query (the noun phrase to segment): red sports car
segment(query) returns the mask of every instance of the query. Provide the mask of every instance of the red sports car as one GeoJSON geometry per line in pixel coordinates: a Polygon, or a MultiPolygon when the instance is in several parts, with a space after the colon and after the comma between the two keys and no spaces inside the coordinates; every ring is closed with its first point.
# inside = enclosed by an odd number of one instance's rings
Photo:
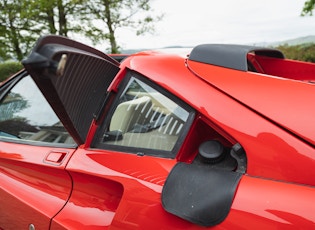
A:
{"type": "Polygon", "coordinates": [[[0,229],[202,229],[315,229],[315,110],[312,106],[315,101],[315,64],[301,62],[286,59],[280,51],[268,48],[239,45],[206,44],[197,46],[185,54],[155,51],[142,52],[128,57],[120,63],[103,53],[80,43],[58,36],[47,36],[39,39],[31,54],[23,61],[25,69],[6,81],[0,88],[0,229]]]}

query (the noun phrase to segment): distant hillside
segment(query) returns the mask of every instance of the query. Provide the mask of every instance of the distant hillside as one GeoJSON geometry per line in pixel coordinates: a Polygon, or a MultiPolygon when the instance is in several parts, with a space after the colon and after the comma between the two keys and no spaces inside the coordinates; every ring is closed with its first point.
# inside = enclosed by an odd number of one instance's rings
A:
{"type": "Polygon", "coordinates": [[[270,43],[269,45],[274,46],[284,45],[295,46],[293,45],[309,44],[314,43],[315,45],[315,35],[308,35],[310,36],[301,37],[293,39],[277,42],[270,43]]]}
{"type": "MultiPolygon", "coordinates": [[[[151,50],[151,48],[144,48],[142,49],[126,49],[121,51],[121,53],[126,54],[131,54],[147,50],[151,50]]],[[[191,48],[193,47],[183,46],[169,46],[165,47],[157,48],[159,49],[169,49],[184,48],[191,48]]]]}
{"type": "MultiPolygon", "coordinates": [[[[260,46],[267,47],[276,47],[285,45],[292,46],[300,45],[305,44],[315,44],[315,35],[310,35],[308,36],[300,37],[298,38],[281,41],[266,43],[268,42],[256,43],[251,43],[247,45],[250,45],[260,46]]],[[[142,51],[144,50],[148,50],[150,48],[145,48],[141,49],[130,49],[122,50],[121,53],[128,54],[130,54],[142,51]]],[[[161,49],[166,48],[186,48],[188,47],[178,46],[172,46],[170,47],[164,47],[161,49]]]]}

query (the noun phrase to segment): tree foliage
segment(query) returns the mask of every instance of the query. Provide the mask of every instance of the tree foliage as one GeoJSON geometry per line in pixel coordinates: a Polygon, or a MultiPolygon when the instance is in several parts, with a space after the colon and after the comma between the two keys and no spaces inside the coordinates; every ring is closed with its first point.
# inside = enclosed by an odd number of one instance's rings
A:
{"type": "Polygon", "coordinates": [[[160,21],[163,16],[158,16],[154,17],[150,5],[150,0],[94,0],[93,2],[87,1],[85,3],[84,8],[88,9],[88,13],[93,19],[88,27],[89,29],[85,31],[85,35],[91,38],[95,44],[103,40],[109,40],[111,48],[110,53],[119,53],[119,48],[116,38],[116,32],[118,28],[129,28],[134,29],[136,34],[139,35],[143,34],[147,32],[154,32],[154,22],[160,21]]]}
{"type": "Polygon", "coordinates": [[[111,48],[110,52],[115,53],[119,52],[119,46],[116,39],[116,32],[118,28],[126,27],[134,29],[137,36],[146,32],[151,32],[155,29],[153,24],[161,17],[153,17],[150,5],[150,0],[96,0],[92,1],[84,0],[0,0],[0,61],[10,59],[22,60],[27,55],[39,36],[47,34],[56,34],[69,37],[75,37],[79,34],[92,41],[95,45],[108,40],[111,48]]]}
{"type": "Polygon", "coordinates": [[[12,61],[7,61],[3,63],[0,63],[0,82],[4,81],[6,79],[17,72],[23,68],[22,64],[20,62],[12,61]]]}
{"type": "Polygon", "coordinates": [[[28,14],[29,0],[0,0],[0,57],[5,60],[8,59],[14,59],[21,60],[29,51],[34,42],[43,28],[40,24],[38,24],[35,18],[28,14]]]}
{"type": "Polygon", "coordinates": [[[296,60],[302,61],[311,62],[315,63],[315,44],[309,43],[311,44],[304,44],[291,46],[286,44],[278,46],[277,49],[281,50],[284,54],[286,58],[296,60]]]}
{"type": "Polygon", "coordinates": [[[90,18],[88,17],[83,17],[87,14],[83,6],[82,8],[82,0],[32,0],[30,7],[32,9],[36,9],[40,12],[34,11],[28,13],[33,14],[37,19],[39,23],[41,23],[49,34],[56,34],[68,37],[70,32],[75,32],[73,33],[79,32],[81,28],[80,25],[90,18]]]}
{"type": "Polygon", "coordinates": [[[301,15],[304,16],[308,15],[312,16],[312,13],[314,9],[315,1],[315,0],[308,0],[304,3],[304,7],[303,7],[301,15]]]}

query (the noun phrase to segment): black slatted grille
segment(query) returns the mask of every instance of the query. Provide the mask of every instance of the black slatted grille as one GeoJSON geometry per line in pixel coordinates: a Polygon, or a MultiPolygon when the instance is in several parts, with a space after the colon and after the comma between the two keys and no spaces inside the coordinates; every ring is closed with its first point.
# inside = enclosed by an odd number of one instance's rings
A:
{"type": "MultiPolygon", "coordinates": [[[[56,90],[61,102],[66,111],[64,111],[72,122],[79,135],[81,140],[84,141],[90,125],[93,118],[93,114],[97,111],[103,99],[108,87],[119,69],[119,68],[113,65],[107,61],[94,56],[82,55],[75,53],[67,53],[67,61],[64,74],[61,76],[53,75],[51,78],[53,85],[56,90]]],[[[65,114],[61,114],[63,117],[65,114]]]]}

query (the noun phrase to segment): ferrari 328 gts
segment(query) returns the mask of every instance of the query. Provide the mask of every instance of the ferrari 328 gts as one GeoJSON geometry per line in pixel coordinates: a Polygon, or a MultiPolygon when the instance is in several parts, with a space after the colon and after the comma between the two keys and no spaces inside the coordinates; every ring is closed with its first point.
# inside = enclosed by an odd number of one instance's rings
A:
{"type": "Polygon", "coordinates": [[[280,51],[270,48],[241,45],[213,44],[201,44],[186,52],[156,51],[139,52],[119,62],[114,58],[86,45],[58,36],[46,36],[39,39],[29,56],[22,62],[25,68],[1,84],[0,91],[0,229],[90,229],[243,229],[315,229],[315,110],[312,106],[315,101],[315,64],[286,59],[280,51]]]}

